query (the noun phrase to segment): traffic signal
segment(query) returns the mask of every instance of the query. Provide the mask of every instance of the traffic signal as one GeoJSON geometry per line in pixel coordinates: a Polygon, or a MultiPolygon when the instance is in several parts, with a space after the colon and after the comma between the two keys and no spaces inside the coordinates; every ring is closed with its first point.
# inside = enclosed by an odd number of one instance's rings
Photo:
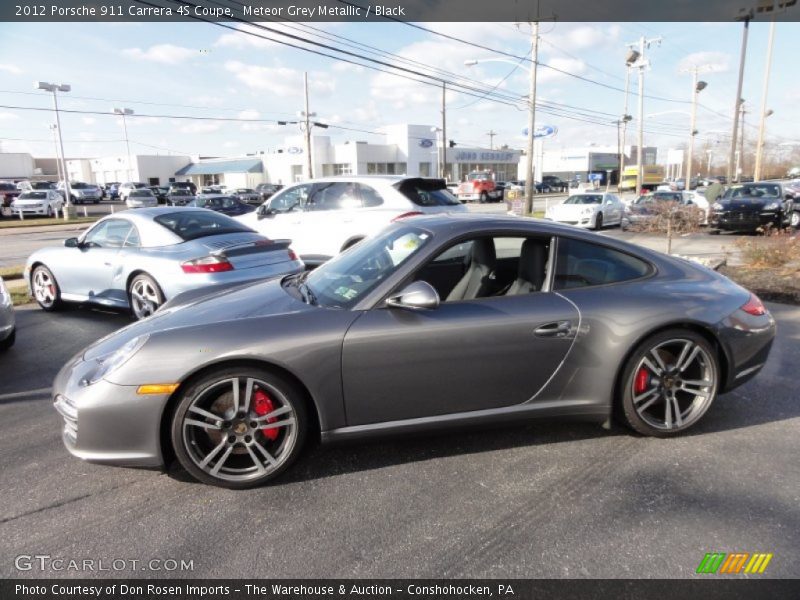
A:
{"type": "Polygon", "coordinates": [[[451,140],[449,140],[449,147],[452,148],[456,146],[457,145],[455,141],[451,140]]]}

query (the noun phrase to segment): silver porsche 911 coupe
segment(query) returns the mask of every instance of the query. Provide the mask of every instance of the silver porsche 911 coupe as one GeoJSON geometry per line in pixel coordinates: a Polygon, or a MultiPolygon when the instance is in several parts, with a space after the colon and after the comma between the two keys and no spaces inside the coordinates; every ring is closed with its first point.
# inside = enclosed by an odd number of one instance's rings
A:
{"type": "Polygon", "coordinates": [[[176,458],[188,472],[202,482],[234,488],[252,487],[276,477],[292,463],[309,437],[321,436],[322,442],[548,417],[571,417],[607,422],[613,414],[642,435],[672,436],[698,423],[717,396],[753,378],[766,362],[775,332],[775,321],[758,298],[721,275],[700,265],[570,227],[538,220],[470,215],[417,216],[395,223],[311,272],[212,291],[194,290],[172,299],[156,314],[95,343],[66,363],[53,385],[55,407],[64,418],[63,439],[70,453],[93,462],[158,467],[176,458]]]}
{"type": "Polygon", "coordinates": [[[84,302],[129,309],[138,320],[151,315],[167,300],[185,291],[214,285],[262,279],[302,271],[305,267],[290,248],[288,240],[270,240],[227,216],[205,209],[164,207],[125,211],[101,219],[79,237],[66,239],[63,247],[50,247],[34,252],[28,259],[24,272],[30,293],[45,311],[57,310],[63,302],[84,302]]]}

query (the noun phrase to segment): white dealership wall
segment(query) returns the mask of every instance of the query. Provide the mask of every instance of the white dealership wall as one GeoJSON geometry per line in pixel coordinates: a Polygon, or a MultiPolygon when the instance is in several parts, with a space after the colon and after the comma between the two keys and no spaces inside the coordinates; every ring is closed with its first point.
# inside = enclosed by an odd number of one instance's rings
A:
{"type": "MultiPolygon", "coordinates": [[[[111,182],[141,182],[150,184],[150,180],[153,179],[153,184],[164,185],[175,179],[175,172],[191,162],[191,157],[184,155],[132,155],[129,170],[127,156],[112,156],[89,159],[88,163],[89,171],[86,179],[75,179],[92,183],[105,184],[111,182]]],[[[72,174],[68,162],[68,171],[72,174]]]]}
{"type": "Polygon", "coordinates": [[[35,163],[32,155],[25,153],[12,153],[2,152],[0,155],[0,178],[17,179],[27,179],[34,175],[35,171],[35,163]]]}

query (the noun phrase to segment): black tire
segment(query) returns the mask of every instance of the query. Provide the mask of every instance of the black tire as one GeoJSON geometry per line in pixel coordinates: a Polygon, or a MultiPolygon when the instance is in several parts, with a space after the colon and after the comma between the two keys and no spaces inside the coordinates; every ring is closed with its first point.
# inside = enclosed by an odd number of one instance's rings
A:
{"type": "Polygon", "coordinates": [[[53,273],[44,265],[39,265],[33,269],[31,276],[31,286],[34,298],[42,309],[48,312],[57,311],[64,305],[61,299],[60,287],[53,273]]]}
{"type": "Polygon", "coordinates": [[[7,351],[10,347],[14,345],[16,337],[16,330],[14,329],[9,336],[0,342],[0,351],[7,351]]]}
{"type": "Polygon", "coordinates": [[[222,368],[208,373],[190,384],[182,392],[170,423],[171,440],[176,457],[187,472],[203,483],[231,489],[244,489],[260,486],[280,476],[299,455],[305,442],[309,421],[303,394],[289,381],[264,369],[243,366],[222,368]],[[258,405],[253,400],[260,389],[265,393],[270,402],[268,411],[290,408],[270,423],[286,423],[271,430],[262,423],[253,428],[253,419],[259,418],[258,405]],[[232,391],[234,379],[239,390],[240,408],[249,401],[248,414],[236,413],[232,391]],[[219,428],[196,426],[198,421],[206,425],[214,421],[192,410],[193,405],[219,418],[219,428]],[[251,397],[247,398],[248,380],[253,380],[251,397]],[[276,437],[271,439],[265,429],[275,433],[276,437]],[[267,452],[272,461],[268,460],[262,450],[267,452]]]}
{"type": "Polygon", "coordinates": [[[672,329],[653,335],[642,342],[631,355],[622,373],[619,391],[623,417],[626,424],[634,430],[644,435],[656,437],[670,437],[682,433],[697,423],[712,404],[719,388],[720,368],[716,350],[706,338],[694,332],[680,329],[672,329]],[[683,384],[694,385],[697,389],[685,390],[683,384]],[[666,369],[659,374],[650,367],[658,369],[663,365],[666,369]],[[678,363],[682,359],[685,366],[683,371],[678,363]],[[664,422],[659,421],[663,412],[664,422]],[[695,359],[695,348],[699,349],[695,359]],[[675,414],[682,415],[676,420],[675,414]]]}
{"type": "Polygon", "coordinates": [[[596,216],[594,228],[597,231],[601,230],[603,226],[603,214],[602,212],[598,212],[596,216]]]}
{"type": "Polygon", "coordinates": [[[710,235],[719,235],[721,232],[721,230],[717,228],[710,228],[709,227],[708,232],[710,235]]]}
{"type": "Polygon", "coordinates": [[[479,197],[479,202],[480,204],[484,204],[488,202],[488,195],[486,192],[482,192],[479,197]]]}
{"type": "Polygon", "coordinates": [[[48,207],[46,217],[50,218],[54,218],[54,211],[52,205],[48,205],[48,207]]]}
{"type": "Polygon", "coordinates": [[[138,320],[148,317],[157,311],[165,302],[165,297],[159,285],[154,278],[147,274],[142,273],[134,277],[130,282],[127,290],[130,309],[133,316],[138,320]]]}

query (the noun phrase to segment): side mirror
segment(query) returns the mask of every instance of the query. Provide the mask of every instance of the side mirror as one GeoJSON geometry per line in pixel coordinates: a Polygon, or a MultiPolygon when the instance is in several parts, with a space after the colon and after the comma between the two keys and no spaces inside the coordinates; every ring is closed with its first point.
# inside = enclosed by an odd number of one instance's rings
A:
{"type": "Polygon", "coordinates": [[[431,285],[424,281],[417,281],[410,284],[397,294],[391,296],[385,301],[386,306],[393,308],[401,308],[415,310],[434,309],[438,307],[440,303],[440,299],[438,293],[431,285]]]}
{"type": "Polygon", "coordinates": [[[77,237],[73,237],[65,239],[63,243],[65,247],[74,248],[76,248],[80,246],[79,242],[77,237]]]}

